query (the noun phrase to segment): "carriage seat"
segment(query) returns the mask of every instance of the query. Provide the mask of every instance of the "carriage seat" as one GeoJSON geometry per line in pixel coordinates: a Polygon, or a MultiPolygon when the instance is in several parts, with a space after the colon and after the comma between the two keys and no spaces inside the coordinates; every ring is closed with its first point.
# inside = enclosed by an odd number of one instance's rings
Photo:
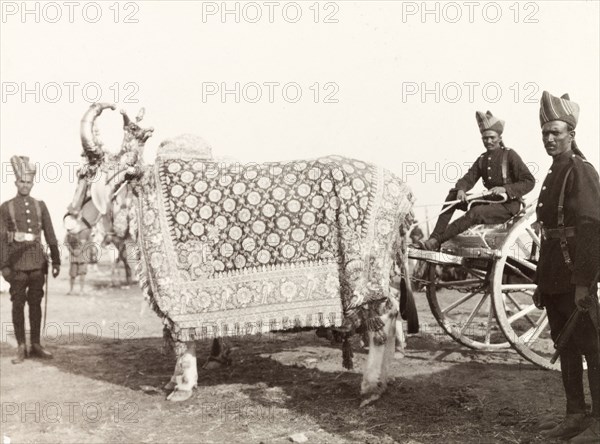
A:
{"type": "MultiPolygon", "coordinates": [[[[451,239],[442,244],[439,251],[430,251],[412,247],[408,251],[409,258],[433,262],[462,264],[465,258],[476,258],[493,259],[498,258],[501,254],[500,250],[509,232],[517,222],[529,212],[535,209],[536,200],[521,208],[519,212],[506,222],[501,224],[483,224],[475,225],[451,239]]],[[[527,254],[531,254],[530,250],[527,254]]]]}
{"type": "Polygon", "coordinates": [[[513,224],[511,220],[502,224],[482,224],[473,226],[464,232],[443,243],[440,249],[441,252],[463,257],[476,258],[491,258],[496,257],[510,229],[513,224]]]}
{"type": "Polygon", "coordinates": [[[503,224],[486,224],[474,225],[467,230],[442,244],[439,251],[433,251],[414,248],[409,247],[408,254],[410,259],[424,260],[435,263],[446,264],[452,263],[457,264],[463,263],[466,258],[473,259],[477,258],[488,259],[493,259],[498,257],[500,248],[510,229],[514,223],[513,219],[503,224]]]}
{"type": "Polygon", "coordinates": [[[506,237],[513,226],[521,217],[525,215],[528,206],[522,207],[519,212],[506,222],[501,224],[483,224],[475,225],[451,239],[443,243],[440,248],[440,252],[470,258],[494,258],[499,256],[499,252],[506,237]]]}

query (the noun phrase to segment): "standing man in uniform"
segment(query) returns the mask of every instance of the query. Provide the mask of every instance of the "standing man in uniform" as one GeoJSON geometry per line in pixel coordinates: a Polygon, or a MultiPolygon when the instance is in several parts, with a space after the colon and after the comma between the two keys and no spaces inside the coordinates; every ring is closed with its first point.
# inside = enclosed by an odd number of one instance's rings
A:
{"type": "Polygon", "coordinates": [[[592,165],[585,161],[575,142],[575,129],[579,114],[579,106],[570,100],[566,94],[559,98],[544,91],[541,99],[540,118],[544,147],[553,160],[540,192],[537,209],[537,217],[542,230],[542,240],[536,279],[537,288],[533,298],[537,307],[546,307],[552,338],[555,342],[570,316],[577,308],[583,312],[566,346],[560,353],[560,359],[563,384],[566,396],[566,417],[559,425],[541,433],[547,438],[559,438],[566,439],[576,436],[569,442],[580,443],[600,443],[600,352],[598,332],[598,314],[597,285],[600,266],[600,183],[598,174],[592,165]],[[583,373],[582,354],[587,361],[588,377],[592,400],[592,418],[587,417],[583,385],[583,373]]]}
{"type": "MultiPolygon", "coordinates": [[[[461,200],[460,204],[451,208],[440,215],[431,236],[421,245],[427,250],[439,250],[441,244],[466,230],[470,227],[477,224],[493,224],[504,223],[520,211],[522,201],[522,197],[533,189],[535,184],[535,179],[518,154],[513,150],[504,146],[502,138],[505,122],[493,116],[488,110],[485,114],[479,111],[475,113],[477,122],[486,151],[478,157],[466,174],[457,183],[447,196],[446,201],[461,200]],[[456,208],[467,211],[467,197],[466,192],[474,187],[480,177],[485,187],[491,192],[492,196],[507,194],[507,202],[474,205],[464,215],[448,225],[456,208]]],[[[444,209],[448,208],[447,204],[444,209]]]]}
{"type": "Polygon", "coordinates": [[[29,307],[29,312],[31,343],[30,356],[49,359],[53,356],[40,345],[41,315],[41,302],[44,295],[44,281],[49,268],[41,241],[42,230],[46,241],[50,248],[53,276],[57,277],[60,271],[60,258],[58,245],[48,210],[43,201],[38,201],[30,196],[36,169],[34,164],[30,163],[28,157],[20,156],[12,156],[11,162],[16,178],[17,196],[0,206],[0,268],[3,276],[10,284],[10,292],[12,304],[12,318],[18,347],[17,356],[12,362],[16,364],[22,363],[27,355],[25,332],[24,312],[25,302],[29,307]]]}

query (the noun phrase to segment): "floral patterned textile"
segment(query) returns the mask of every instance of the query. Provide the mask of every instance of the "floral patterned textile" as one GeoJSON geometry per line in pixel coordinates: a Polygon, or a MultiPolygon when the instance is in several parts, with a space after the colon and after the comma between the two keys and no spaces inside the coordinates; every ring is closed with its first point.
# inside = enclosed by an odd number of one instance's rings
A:
{"type": "Polygon", "coordinates": [[[389,279],[398,246],[401,224],[406,224],[413,200],[410,190],[401,180],[388,171],[360,161],[334,156],[312,160],[242,165],[217,163],[185,154],[159,152],[157,163],[146,170],[139,185],[139,241],[142,253],[142,284],[146,287],[154,309],[164,318],[175,340],[187,340],[203,336],[259,333],[299,326],[339,326],[345,317],[354,327],[364,319],[363,310],[389,297],[389,279]]]}

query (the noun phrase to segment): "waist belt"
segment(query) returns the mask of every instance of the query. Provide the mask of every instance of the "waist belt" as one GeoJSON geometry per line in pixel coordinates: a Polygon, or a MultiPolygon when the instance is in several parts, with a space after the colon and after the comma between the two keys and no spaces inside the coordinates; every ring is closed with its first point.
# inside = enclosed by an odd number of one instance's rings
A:
{"type": "Polygon", "coordinates": [[[542,228],[542,237],[545,239],[559,239],[563,238],[563,232],[565,238],[575,237],[576,235],[575,227],[564,227],[552,229],[542,228]]]}
{"type": "Polygon", "coordinates": [[[14,232],[13,239],[16,242],[32,242],[37,240],[41,238],[39,234],[20,232],[14,232]]]}

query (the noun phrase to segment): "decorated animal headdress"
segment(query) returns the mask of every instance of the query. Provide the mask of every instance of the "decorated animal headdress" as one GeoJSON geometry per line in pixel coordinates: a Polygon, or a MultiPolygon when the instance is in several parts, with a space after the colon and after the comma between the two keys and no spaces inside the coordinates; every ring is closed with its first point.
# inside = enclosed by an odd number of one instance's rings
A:
{"type": "Polygon", "coordinates": [[[122,145],[120,151],[116,154],[112,154],[104,149],[96,127],[96,120],[105,109],[109,108],[113,110],[117,108],[114,104],[104,103],[94,103],[88,110],[82,119],[80,128],[83,153],[88,162],[88,168],[83,168],[84,175],[88,170],[94,174],[94,168],[89,168],[89,166],[94,166],[105,162],[121,164],[125,166],[132,166],[142,163],[144,145],[147,140],[153,133],[153,128],[142,128],[139,124],[143,118],[144,114],[144,109],[142,108],[134,120],[130,119],[126,112],[122,110],[124,135],[122,145]]]}

